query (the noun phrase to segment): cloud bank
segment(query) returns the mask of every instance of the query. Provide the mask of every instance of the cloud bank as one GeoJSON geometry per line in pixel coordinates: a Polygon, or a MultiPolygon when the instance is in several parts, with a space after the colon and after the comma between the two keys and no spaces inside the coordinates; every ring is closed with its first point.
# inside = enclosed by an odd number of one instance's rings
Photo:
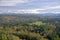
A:
{"type": "Polygon", "coordinates": [[[0,0],[0,6],[17,6],[15,5],[19,3],[20,4],[22,4],[28,2],[28,0],[0,0]]]}
{"type": "Polygon", "coordinates": [[[43,13],[50,13],[48,12],[53,13],[60,13],[60,11],[56,10],[59,9],[60,9],[60,5],[56,6],[53,6],[49,7],[51,6],[43,8],[30,9],[12,9],[14,10],[8,9],[3,9],[5,10],[1,9],[0,8],[0,13],[36,13],[34,14],[43,13]],[[53,10],[53,11],[52,12],[52,10],[53,10]],[[54,10],[55,10],[55,11],[54,12],[54,10]]]}
{"type": "Polygon", "coordinates": [[[0,0],[0,13],[3,12],[9,13],[7,12],[14,13],[48,13],[46,12],[51,13],[49,12],[54,13],[60,13],[60,0],[0,0]],[[2,6],[2,7],[1,8],[1,6],[2,6]]]}

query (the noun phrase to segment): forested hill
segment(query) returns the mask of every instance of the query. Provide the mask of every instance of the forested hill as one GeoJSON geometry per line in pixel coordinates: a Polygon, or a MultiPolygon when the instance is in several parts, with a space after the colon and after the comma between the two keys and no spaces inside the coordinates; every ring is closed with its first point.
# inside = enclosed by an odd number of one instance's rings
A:
{"type": "Polygon", "coordinates": [[[41,13],[37,14],[31,13],[0,13],[0,15],[23,15],[27,16],[31,15],[42,16],[55,16],[56,18],[56,16],[60,17],[60,13],[41,13]]]}
{"type": "Polygon", "coordinates": [[[0,40],[60,40],[60,14],[18,14],[10,13],[12,14],[8,13],[10,14],[0,14],[0,40]]]}

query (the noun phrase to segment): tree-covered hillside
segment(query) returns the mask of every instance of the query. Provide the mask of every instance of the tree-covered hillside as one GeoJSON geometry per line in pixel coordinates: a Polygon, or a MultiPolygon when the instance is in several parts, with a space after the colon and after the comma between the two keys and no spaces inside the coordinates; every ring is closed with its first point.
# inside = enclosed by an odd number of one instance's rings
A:
{"type": "Polygon", "coordinates": [[[57,13],[54,17],[54,15],[52,15],[48,16],[50,15],[36,14],[0,14],[0,40],[60,40],[60,20],[59,13],[57,16],[57,13]]]}

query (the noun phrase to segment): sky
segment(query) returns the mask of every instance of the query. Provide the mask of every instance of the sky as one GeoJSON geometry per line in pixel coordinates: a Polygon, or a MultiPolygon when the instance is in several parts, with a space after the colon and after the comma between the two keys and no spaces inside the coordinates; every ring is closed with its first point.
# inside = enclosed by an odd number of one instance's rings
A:
{"type": "Polygon", "coordinates": [[[24,13],[22,12],[27,13],[60,13],[60,0],[0,0],[0,13],[8,12],[6,13],[10,12],[9,13],[11,12],[12,13],[24,13]]]}

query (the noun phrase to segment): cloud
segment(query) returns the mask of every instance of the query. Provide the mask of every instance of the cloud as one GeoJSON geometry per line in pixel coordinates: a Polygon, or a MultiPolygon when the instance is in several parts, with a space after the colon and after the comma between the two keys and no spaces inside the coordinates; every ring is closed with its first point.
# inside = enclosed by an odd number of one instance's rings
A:
{"type": "Polygon", "coordinates": [[[60,5],[56,6],[53,6],[49,7],[51,6],[40,9],[38,10],[48,10],[59,9],[60,7],[60,5]]]}
{"type": "Polygon", "coordinates": [[[41,8],[37,8],[33,9],[34,8],[30,9],[29,8],[27,9],[12,9],[14,10],[10,9],[1,9],[0,12],[7,13],[36,13],[34,14],[41,13],[60,13],[60,11],[57,10],[60,9],[60,5],[56,6],[49,6],[41,8]]]}
{"type": "Polygon", "coordinates": [[[15,5],[19,3],[20,4],[22,4],[28,2],[28,0],[0,0],[0,6],[17,6],[15,5]]]}
{"type": "MultiPolygon", "coordinates": [[[[55,10],[51,11],[52,10],[47,11],[42,9],[3,9],[5,10],[1,9],[0,8],[0,13],[17,13],[15,14],[19,13],[23,14],[24,13],[31,13],[36,14],[41,13],[39,14],[44,13],[56,13],[54,14],[60,13],[60,11],[56,10],[58,11],[53,11],[55,10]]],[[[57,7],[56,6],[56,8],[57,8],[57,7]]],[[[55,8],[54,7],[54,9],[55,9],[55,8]]]]}
{"type": "Polygon", "coordinates": [[[40,13],[35,9],[23,9],[21,10],[15,9],[16,10],[12,9],[14,10],[9,9],[11,10],[7,9],[3,9],[5,10],[0,9],[0,13],[37,13],[35,14],[40,13]]]}
{"type": "Polygon", "coordinates": [[[19,10],[22,11],[25,13],[40,13],[35,9],[28,9],[26,10],[19,10]]]}
{"type": "Polygon", "coordinates": [[[60,5],[56,6],[52,6],[41,8],[37,9],[38,12],[43,13],[48,13],[46,12],[51,13],[49,12],[54,13],[60,13],[58,10],[60,10],[60,5]]]}

